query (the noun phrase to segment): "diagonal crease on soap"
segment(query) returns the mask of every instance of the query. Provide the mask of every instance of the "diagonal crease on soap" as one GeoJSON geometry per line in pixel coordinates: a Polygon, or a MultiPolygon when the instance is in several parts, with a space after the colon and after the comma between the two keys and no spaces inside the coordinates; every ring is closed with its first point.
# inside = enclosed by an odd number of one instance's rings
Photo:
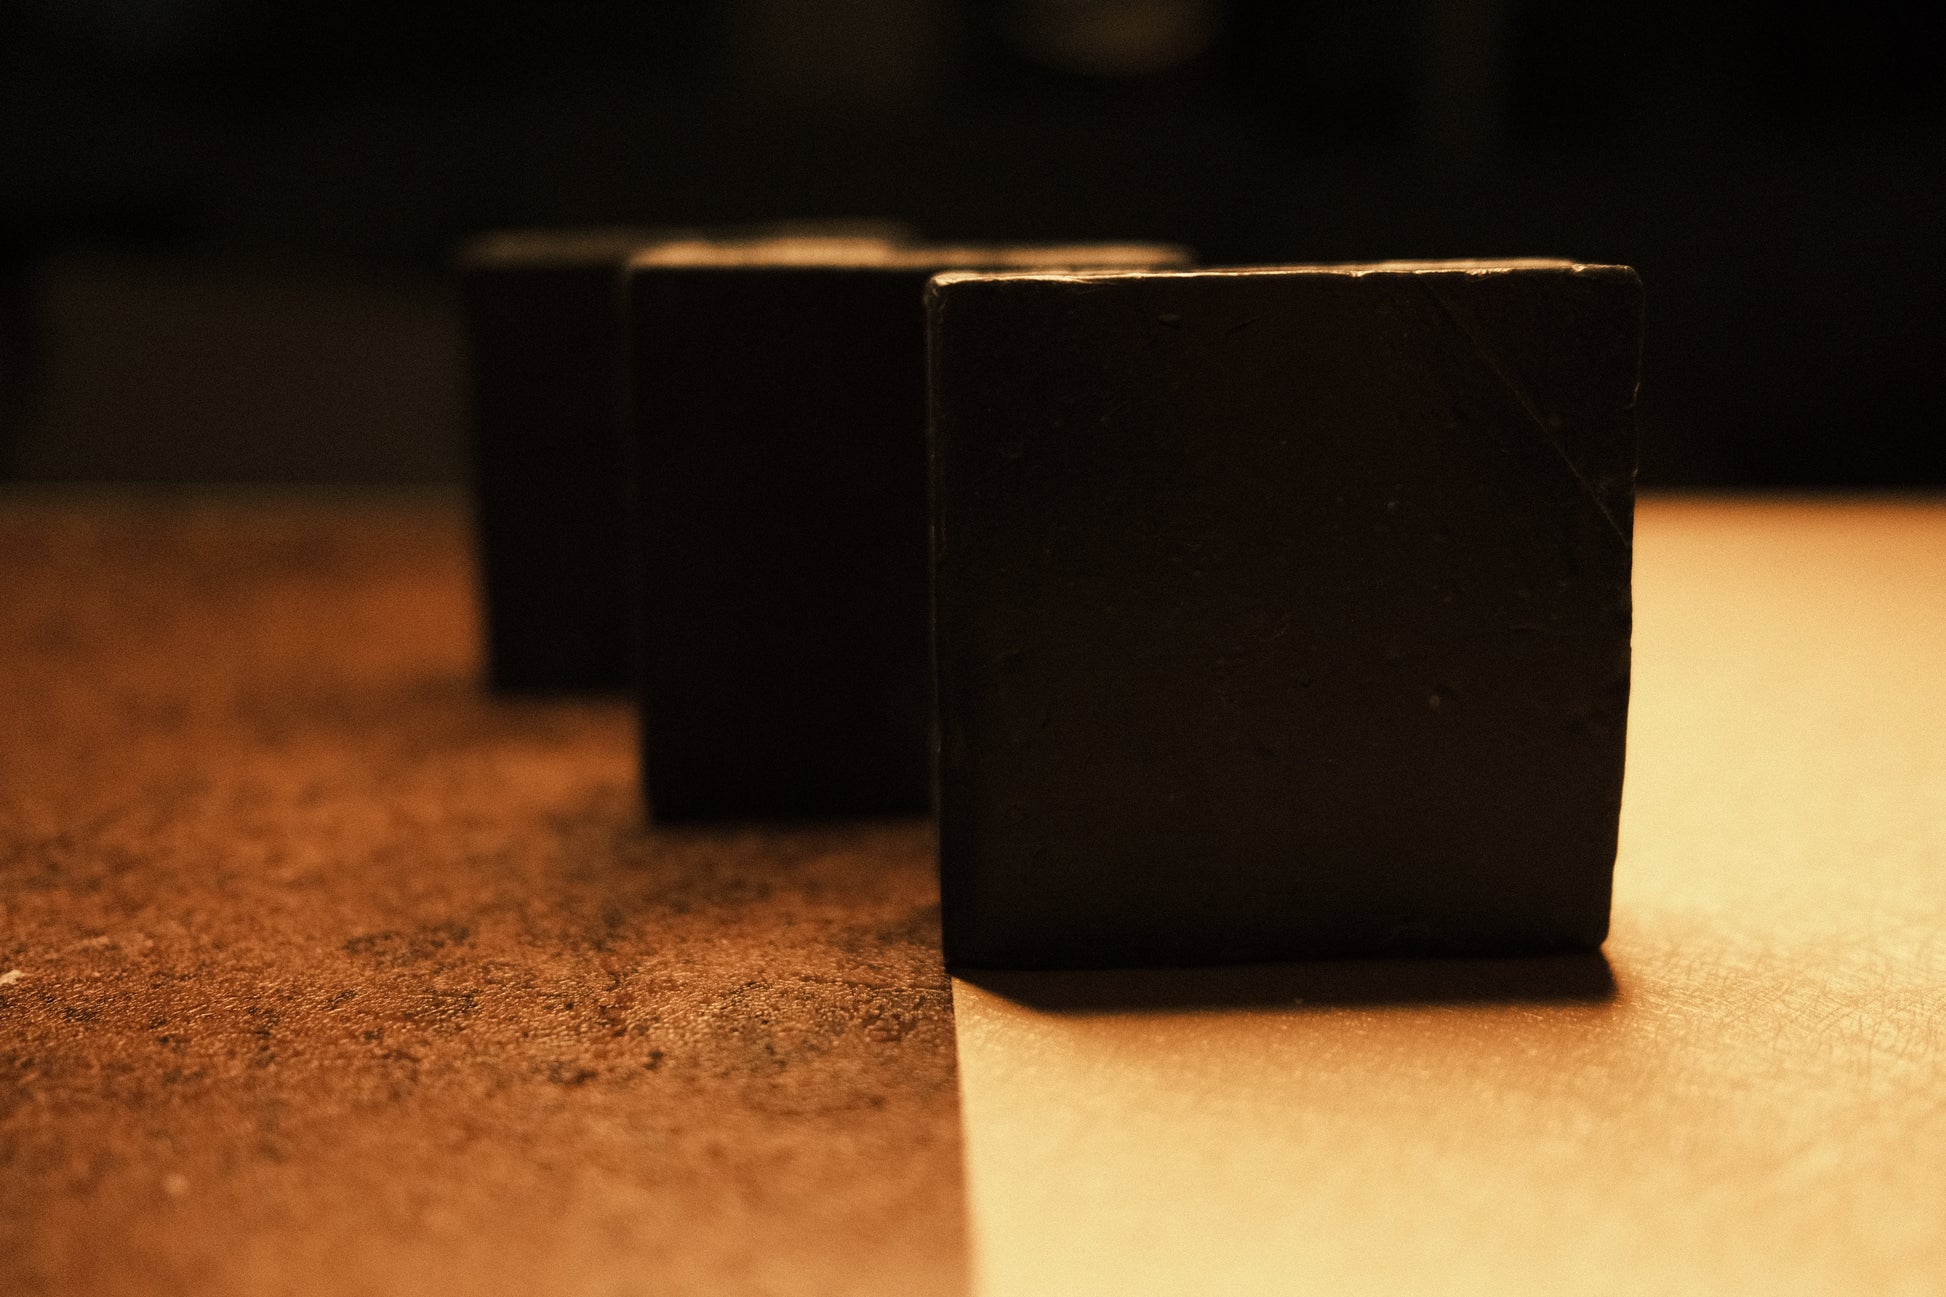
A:
{"type": "Polygon", "coordinates": [[[1111,967],[1418,953],[1491,954],[1597,948],[1605,937],[1621,795],[1629,676],[1631,545],[1642,286],[1630,268],[1529,259],[1233,269],[942,274],[929,289],[934,618],[939,724],[938,790],[947,960],[959,967],[1111,967]]]}

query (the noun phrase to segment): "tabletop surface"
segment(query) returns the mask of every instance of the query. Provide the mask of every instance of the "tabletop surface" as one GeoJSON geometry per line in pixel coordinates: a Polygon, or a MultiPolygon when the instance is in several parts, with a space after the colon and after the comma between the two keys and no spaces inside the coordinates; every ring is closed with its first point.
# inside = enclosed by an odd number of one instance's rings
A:
{"type": "Polygon", "coordinates": [[[1946,1292],[1946,700],[1946,507],[1939,503],[1648,499],[1638,513],[1636,669],[1614,928],[1603,959],[1341,963],[1180,973],[997,975],[950,983],[939,964],[930,829],[911,822],[763,831],[644,829],[636,809],[631,719],[612,702],[492,703],[481,694],[463,509],[449,497],[156,495],[17,491],[0,496],[0,1291],[8,1294],[1234,1292],[1946,1292]]]}

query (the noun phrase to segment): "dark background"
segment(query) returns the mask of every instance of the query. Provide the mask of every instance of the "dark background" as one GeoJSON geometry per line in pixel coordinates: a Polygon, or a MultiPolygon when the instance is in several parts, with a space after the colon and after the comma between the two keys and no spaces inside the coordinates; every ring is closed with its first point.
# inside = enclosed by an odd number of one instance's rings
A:
{"type": "Polygon", "coordinates": [[[1649,287],[1650,327],[1643,402],[1645,483],[1903,486],[1946,482],[1946,7],[1865,0],[1700,5],[1658,0],[694,0],[333,0],[0,0],[0,475],[44,479],[438,482],[462,473],[464,377],[446,263],[455,241],[480,228],[531,224],[728,222],[818,216],[893,216],[945,237],[1149,237],[1189,241],[1214,262],[1549,254],[1638,265],[1649,287]]]}

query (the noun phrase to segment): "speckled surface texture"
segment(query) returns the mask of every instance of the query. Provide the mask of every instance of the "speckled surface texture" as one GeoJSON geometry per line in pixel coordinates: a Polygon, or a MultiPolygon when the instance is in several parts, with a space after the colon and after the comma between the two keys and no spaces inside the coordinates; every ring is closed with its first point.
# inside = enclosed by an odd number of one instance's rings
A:
{"type": "Polygon", "coordinates": [[[619,704],[489,702],[478,689],[475,616],[462,508],[444,497],[190,498],[11,493],[0,504],[0,1294],[520,1293],[524,1294],[960,1292],[966,1278],[950,991],[940,963],[930,829],[905,823],[799,831],[646,832],[636,815],[633,725],[619,704]]]}

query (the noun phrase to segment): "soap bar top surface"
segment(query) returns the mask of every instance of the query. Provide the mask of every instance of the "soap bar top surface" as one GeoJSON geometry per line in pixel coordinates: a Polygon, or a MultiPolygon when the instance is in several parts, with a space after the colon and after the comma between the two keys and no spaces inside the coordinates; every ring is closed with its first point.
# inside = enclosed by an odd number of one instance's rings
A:
{"type": "Polygon", "coordinates": [[[478,270],[543,268],[549,266],[618,266],[634,255],[671,244],[690,249],[705,248],[774,247],[792,243],[812,250],[824,245],[827,255],[849,255],[849,250],[910,243],[917,237],[910,228],[896,221],[859,219],[799,219],[702,228],[686,226],[617,226],[511,229],[483,231],[460,244],[454,262],[463,273],[478,270]]]}
{"type": "Polygon", "coordinates": [[[844,237],[783,234],[770,238],[669,240],[637,251],[630,259],[631,269],[674,268],[771,271],[812,268],[836,270],[919,272],[931,275],[962,269],[984,272],[1029,271],[1038,273],[1099,267],[1134,269],[1184,266],[1193,261],[1194,253],[1180,245],[1149,243],[1019,244],[964,244],[898,240],[879,237],[844,237]]]}
{"type": "Polygon", "coordinates": [[[1143,273],[941,275],[930,289],[935,626],[940,734],[938,771],[947,957],[959,965],[1036,966],[1194,963],[1326,955],[1592,948],[1605,936],[1620,797],[1628,680],[1635,401],[1641,317],[1641,283],[1628,268],[1521,260],[1143,273]]]}
{"type": "Polygon", "coordinates": [[[552,266],[619,266],[633,253],[660,242],[706,238],[703,232],[684,227],[610,227],[516,229],[488,231],[470,238],[459,247],[454,260],[462,273],[503,269],[519,270],[552,266]]]}

